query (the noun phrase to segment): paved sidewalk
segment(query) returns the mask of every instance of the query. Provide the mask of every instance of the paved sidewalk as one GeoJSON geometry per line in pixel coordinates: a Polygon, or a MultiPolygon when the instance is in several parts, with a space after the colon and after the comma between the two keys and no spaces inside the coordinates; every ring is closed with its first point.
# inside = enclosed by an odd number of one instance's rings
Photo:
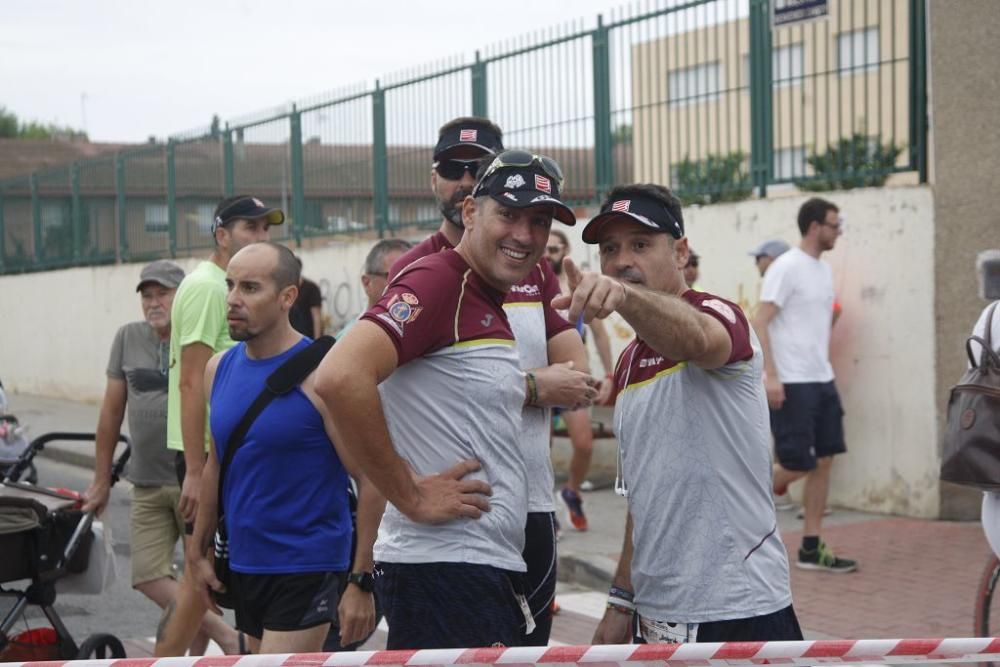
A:
{"type": "MultiPolygon", "coordinates": [[[[858,573],[832,574],[792,570],[793,597],[803,628],[811,638],[853,638],[946,637],[971,636],[975,588],[990,553],[978,522],[929,521],[838,510],[825,521],[824,539],[839,553],[861,562],[858,573]]],[[[608,489],[583,494],[591,530],[583,534],[573,530],[562,515],[563,534],[559,547],[560,579],[602,591],[609,583],[620,551],[624,525],[625,502],[608,489]]],[[[11,411],[31,427],[31,436],[57,430],[94,430],[99,409],[94,405],[23,395],[10,396],[11,411]]],[[[85,443],[52,443],[44,455],[80,465],[92,466],[93,446],[85,443]]],[[[779,521],[784,540],[793,561],[801,536],[801,523],[794,512],[779,512],[779,521]]],[[[613,456],[613,441],[600,441],[594,482],[607,484],[607,456],[613,456]]],[[[554,457],[560,468],[563,464],[566,445],[557,441],[554,457]]]]}

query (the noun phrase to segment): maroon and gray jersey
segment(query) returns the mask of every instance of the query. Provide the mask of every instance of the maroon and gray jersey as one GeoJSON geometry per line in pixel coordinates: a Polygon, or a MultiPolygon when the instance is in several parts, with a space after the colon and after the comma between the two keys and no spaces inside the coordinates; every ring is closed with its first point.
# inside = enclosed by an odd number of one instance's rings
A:
{"type": "MultiPolygon", "coordinates": [[[[558,279],[547,260],[542,260],[524,281],[512,287],[505,300],[504,307],[516,340],[516,347],[523,371],[549,366],[547,346],[548,340],[572,326],[550,306],[550,301],[561,293],[558,279]]],[[[551,461],[550,409],[525,407],[523,415],[523,443],[528,472],[529,512],[548,512],[556,510],[553,499],[554,477],[551,461]]],[[[396,261],[390,271],[390,279],[416,260],[452,248],[446,236],[438,231],[414,247],[396,261]]]]}
{"type": "Polygon", "coordinates": [[[395,261],[389,270],[388,277],[389,283],[406,267],[413,262],[423,257],[437,253],[443,250],[449,250],[454,248],[442,232],[438,231],[413,247],[395,261]]]}
{"type": "Polygon", "coordinates": [[[483,468],[469,477],[485,480],[492,487],[491,510],[477,520],[461,519],[433,526],[415,523],[389,504],[383,517],[375,547],[376,560],[399,563],[462,562],[488,565],[514,571],[526,570],[521,554],[527,510],[527,486],[525,460],[520,441],[525,390],[513,335],[502,305],[505,294],[486,284],[455,251],[445,250],[409,264],[388,286],[381,300],[362,317],[380,326],[393,341],[399,358],[396,371],[378,386],[390,434],[396,450],[420,475],[440,473],[463,459],[478,459],[483,468]]]}
{"type": "MultiPolygon", "coordinates": [[[[503,304],[514,335],[521,368],[527,370],[548,366],[548,340],[558,334],[573,327],[551,307],[550,301],[561,293],[558,281],[548,261],[543,259],[521,283],[512,287],[503,304]]],[[[551,512],[556,509],[553,498],[554,476],[551,461],[551,415],[549,409],[524,406],[522,417],[521,442],[527,466],[528,486],[528,512],[551,512]]]]}
{"type": "Polygon", "coordinates": [[[691,363],[666,358],[637,338],[622,351],[615,373],[616,392],[615,422],[623,459],[623,481],[628,490],[628,503],[633,522],[632,580],[638,611],[643,617],[659,621],[697,623],[749,617],[778,611],[791,604],[787,557],[777,527],[772,498],[769,416],[762,380],[763,365],[760,344],[738,305],[709,294],[689,290],[681,298],[723,324],[732,339],[732,353],[725,366],[707,371],[691,363]]]}

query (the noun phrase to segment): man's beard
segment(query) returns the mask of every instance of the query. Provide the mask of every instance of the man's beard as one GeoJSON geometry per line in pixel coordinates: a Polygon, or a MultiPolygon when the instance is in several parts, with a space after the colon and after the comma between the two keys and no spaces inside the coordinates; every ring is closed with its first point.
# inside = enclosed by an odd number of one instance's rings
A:
{"type": "Polygon", "coordinates": [[[439,205],[440,210],[444,218],[460,229],[464,229],[464,224],[462,218],[462,205],[466,197],[471,193],[471,189],[462,187],[457,190],[450,199],[441,201],[439,205]]]}

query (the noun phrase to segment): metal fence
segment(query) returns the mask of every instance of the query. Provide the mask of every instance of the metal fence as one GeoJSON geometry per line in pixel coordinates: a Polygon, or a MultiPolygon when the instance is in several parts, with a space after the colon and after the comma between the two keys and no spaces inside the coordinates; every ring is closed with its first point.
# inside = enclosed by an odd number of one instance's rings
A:
{"type": "Polygon", "coordinates": [[[815,190],[880,185],[893,173],[910,171],[926,181],[927,146],[924,0],[829,0],[827,18],[772,28],[770,0],[673,0],[598,17],[592,26],[582,21],[488,47],[469,60],[458,58],[268,112],[150,144],[0,182],[0,273],[179,255],[211,247],[211,213],[219,197],[249,192],[285,208],[289,220],[277,233],[296,244],[317,236],[397,233],[402,229],[436,224],[439,218],[429,187],[431,152],[439,125],[459,115],[489,116],[505,130],[505,144],[548,154],[560,161],[567,175],[566,194],[577,205],[593,204],[616,183],[651,181],[670,185],[686,202],[709,203],[764,195],[768,186],[784,182],[815,190]]]}

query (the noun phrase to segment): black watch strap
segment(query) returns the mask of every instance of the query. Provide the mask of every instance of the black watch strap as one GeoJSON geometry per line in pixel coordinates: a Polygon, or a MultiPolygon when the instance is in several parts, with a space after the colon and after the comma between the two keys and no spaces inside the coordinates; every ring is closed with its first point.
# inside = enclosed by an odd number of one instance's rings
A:
{"type": "Polygon", "coordinates": [[[370,593],[374,591],[374,578],[372,572],[350,572],[347,577],[347,582],[350,584],[355,584],[364,591],[370,593]]]}

